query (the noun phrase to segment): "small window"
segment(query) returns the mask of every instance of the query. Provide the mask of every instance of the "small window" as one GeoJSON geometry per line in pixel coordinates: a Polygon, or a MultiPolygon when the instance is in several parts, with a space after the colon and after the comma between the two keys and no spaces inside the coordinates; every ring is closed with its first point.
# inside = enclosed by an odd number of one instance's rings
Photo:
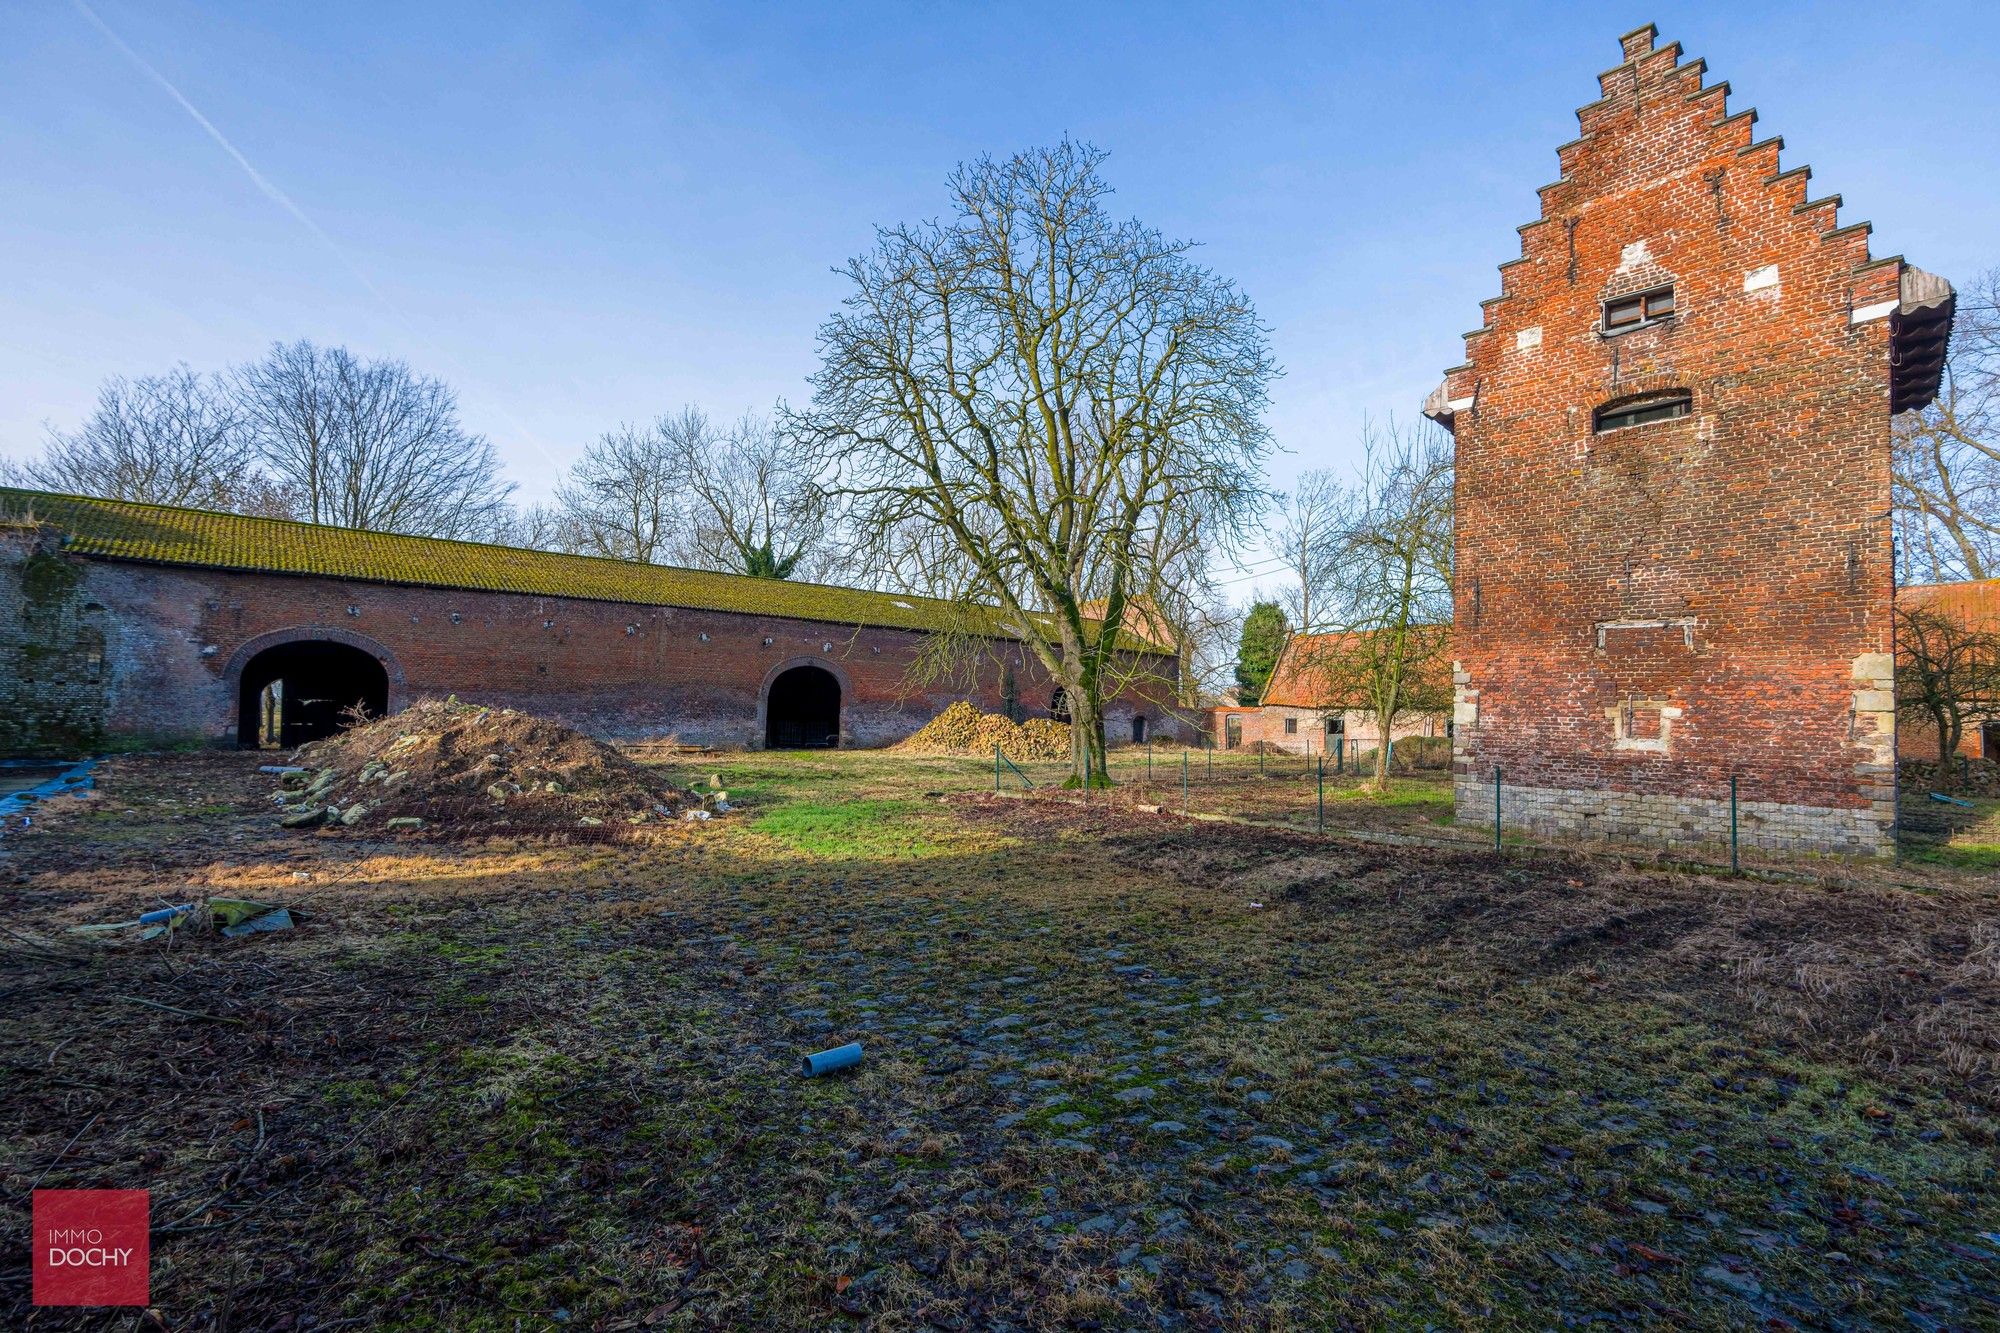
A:
{"type": "Polygon", "coordinates": [[[1284,732],[1288,735],[1293,735],[1297,734],[1298,728],[1298,719],[1295,717],[1286,717],[1284,720],[1284,732]]]}
{"type": "Polygon", "coordinates": [[[1599,433],[1686,416],[1691,412],[1691,393],[1681,392],[1599,407],[1594,415],[1594,430],[1599,433]]]}
{"type": "Polygon", "coordinates": [[[1325,729],[1328,735],[1338,736],[1344,735],[1345,724],[1344,717],[1333,717],[1326,720],[1325,729]]]}
{"type": "Polygon", "coordinates": [[[1072,720],[1066,692],[1063,688],[1057,687],[1052,693],[1049,707],[1052,720],[1062,723],[1068,723],[1072,720]]]}
{"type": "Polygon", "coordinates": [[[1622,332],[1671,319],[1676,311],[1673,287],[1667,286],[1605,302],[1603,308],[1602,331],[1607,334],[1622,332]]]}

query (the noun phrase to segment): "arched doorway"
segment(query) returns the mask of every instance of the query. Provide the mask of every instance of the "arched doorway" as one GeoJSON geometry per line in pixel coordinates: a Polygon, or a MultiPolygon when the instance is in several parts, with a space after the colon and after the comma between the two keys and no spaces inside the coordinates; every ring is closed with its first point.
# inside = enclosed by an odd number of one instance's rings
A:
{"type": "Polygon", "coordinates": [[[278,644],[253,655],[242,668],[239,687],[238,743],[245,748],[290,748],[337,733],[347,725],[350,710],[358,706],[372,717],[387,713],[389,683],[386,668],[374,655],[350,645],[330,640],[307,639],[278,644]]]}
{"type": "Polygon", "coordinates": [[[770,684],[766,704],[766,749],[837,748],[840,736],[841,689],[838,679],[829,671],[819,666],[799,665],[782,672],[770,684]]]}

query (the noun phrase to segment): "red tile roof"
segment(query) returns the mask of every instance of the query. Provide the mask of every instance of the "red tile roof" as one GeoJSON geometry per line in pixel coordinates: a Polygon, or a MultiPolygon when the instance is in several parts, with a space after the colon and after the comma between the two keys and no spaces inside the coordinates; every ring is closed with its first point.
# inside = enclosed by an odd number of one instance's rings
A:
{"type": "Polygon", "coordinates": [[[1899,589],[1897,595],[1899,606],[1906,609],[1918,606],[1925,606],[1953,616],[1973,628],[2000,630],[2000,578],[1984,580],[1910,586],[1899,589]]]}
{"type": "MultiPolygon", "coordinates": [[[[1349,708],[1365,706],[1347,672],[1339,670],[1337,664],[1365,646],[1370,632],[1345,632],[1291,636],[1286,642],[1260,700],[1265,705],[1316,708],[1349,708]]],[[[1448,708],[1451,695],[1449,650],[1427,659],[1414,683],[1420,696],[1440,710],[1448,708]]]]}

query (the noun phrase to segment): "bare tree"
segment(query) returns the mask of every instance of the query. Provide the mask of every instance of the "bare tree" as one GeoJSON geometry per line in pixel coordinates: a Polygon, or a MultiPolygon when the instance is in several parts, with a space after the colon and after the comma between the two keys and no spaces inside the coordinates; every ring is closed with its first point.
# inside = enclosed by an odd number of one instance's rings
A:
{"type": "Polygon", "coordinates": [[[1054,148],[964,165],[951,177],[952,218],[880,230],[874,250],[844,267],[853,292],[820,332],[822,359],[809,412],[789,424],[821,447],[864,539],[885,540],[917,521],[946,534],[974,592],[1062,685],[1072,713],[1073,783],[1106,784],[1103,699],[1132,666],[1119,635],[1133,594],[1146,588],[1151,534],[1184,506],[1203,510],[1211,538],[1237,531],[1263,499],[1254,481],[1270,443],[1261,415],[1274,365],[1252,305],[1233,285],[1190,261],[1190,245],[1107,213],[1101,151],[1067,141],[1054,148]]]}
{"type": "Polygon", "coordinates": [[[556,492],[554,538],[584,553],[776,578],[813,577],[827,569],[830,558],[831,506],[801,450],[774,431],[768,419],[748,413],[727,430],[718,429],[701,409],[689,405],[644,427],[622,426],[591,445],[556,492]]]}
{"type": "MultiPolygon", "coordinates": [[[[689,522],[683,471],[684,452],[665,418],[651,426],[622,425],[590,445],[555,492],[555,517],[549,534],[567,549],[586,554],[651,563],[667,563],[678,559],[689,522]]],[[[708,431],[706,419],[692,408],[671,423],[672,429],[700,437],[708,431]]]]}
{"type": "Polygon", "coordinates": [[[505,520],[496,528],[489,539],[499,544],[526,549],[567,553],[581,553],[583,546],[575,525],[566,511],[557,504],[537,504],[511,508],[505,520]]]}
{"type": "Polygon", "coordinates": [[[1297,633],[1314,633],[1325,627],[1322,623],[1329,610],[1328,601],[1336,578],[1337,546],[1345,490],[1331,469],[1312,469],[1301,474],[1291,491],[1279,497],[1277,519],[1271,534],[1275,550],[1284,557],[1292,583],[1282,594],[1282,605],[1297,633]]]}
{"type": "Polygon", "coordinates": [[[1982,275],[1961,292],[1939,396],[1929,407],[1897,418],[1893,451],[1894,499],[1901,581],[1907,584],[2000,576],[2000,268],[1982,275]]]}
{"type": "Polygon", "coordinates": [[[1188,509],[1155,526],[1149,534],[1149,546],[1135,567],[1142,583],[1132,600],[1137,619],[1133,627],[1143,638],[1170,648],[1178,661],[1177,702],[1189,709],[1200,705],[1204,697],[1220,691],[1233,673],[1239,619],[1213,578],[1210,561],[1215,544],[1208,539],[1203,514],[1188,509]]]}
{"type": "Polygon", "coordinates": [[[866,531],[846,533],[845,551],[850,580],[885,590],[907,593],[952,603],[968,604],[982,599],[980,572],[963,554],[955,538],[948,531],[924,519],[909,517],[901,522],[866,531]]]}
{"type": "Polygon", "coordinates": [[[181,363],[163,375],[111,379],[101,387],[94,412],[75,430],[50,430],[45,452],[38,461],[7,467],[8,479],[40,489],[118,499],[216,509],[267,508],[270,492],[258,475],[234,405],[216,382],[181,363]]]}
{"type": "Polygon", "coordinates": [[[2000,717],[2000,632],[1976,626],[1942,608],[1920,605],[1896,611],[1896,699],[1899,715],[1927,723],[1933,730],[1939,753],[1939,786],[1948,790],[1952,780],[1950,758],[1958,750],[1968,725],[2000,717]]]}
{"type": "MultiPolygon", "coordinates": [[[[682,453],[682,471],[693,500],[690,564],[772,578],[815,578],[827,572],[829,534],[833,512],[830,498],[820,485],[810,456],[775,430],[770,418],[747,413],[725,433],[690,430],[669,430],[682,453]]],[[[688,409],[680,420],[699,415],[688,409]]]]}
{"type": "Polygon", "coordinates": [[[1380,738],[1371,785],[1379,786],[1387,780],[1391,736],[1398,720],[1412,713],[1437,711],[1450,706],[1449,654],[1454,506],[1452,441],[1434,428],[1401,429],[1392,420],[1386,428],[1364,425],[1364,461],[1357,480],[1340,494],[1329,584],[1329,618],[1337,630],[1312,649],[1314,673],[1326,683],[1328,706],[1359,706],[1373,717],[1380,738]]]}
{"type": "Polygon", "coordinates": [[[305,340],[273,346],[264,359],[235,371],[232,379],[237,410],[265,467],[296,503],[298,518],[345,527],[439,537],[480,538],[492,535],[506,523],[511,485],[500,480],[498,460],[489,441],[462,428],[453,391],[441,381],[416,374],[401,360],[361,361],[343,347],[324,348],[305,340]]]}

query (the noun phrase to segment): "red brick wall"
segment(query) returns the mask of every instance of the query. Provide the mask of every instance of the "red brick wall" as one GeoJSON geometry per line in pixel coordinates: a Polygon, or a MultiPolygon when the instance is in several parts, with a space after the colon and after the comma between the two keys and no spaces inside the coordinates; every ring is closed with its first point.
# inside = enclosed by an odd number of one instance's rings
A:
{"type": "MultiPolygon", "coordinates": [[[[761,746],[765,690],[779,670],[806,662],[824,666],[842,681],[842,744],[874,746],[899,740],[959,697],[999,712],[1005,671],[1011,665],[1019,704],[1029,716],[1047,716],[1052,686],[1017,644],[999,644],[978,667],[976,684],[912,685],[908,673],[925,638],[917,632],[659,607],[90,560],[81,562],[83,591],[106,624],[108,685],[105,731],[116,737],[235,739],[240,671],[258,650],[293,639],[336,639],[375,654],[389,671],[391,708],[431,695],[521,708],[560,719],[598,736],[625,738],[677,735],[687,742],[761,746]]],[[[1108,709],[1112,735],[1128,734],[1133,712],[1144,712],[1160,736],[1194,733],[1156,700],[1173,698],[1170,679],[1154,691],[1129,691],[1108,709]]]]}
{"type": "Polygon", "coordinates": [[[1724,85],[1704,86],[1703,68],[1643,29],[1624,40],[1625,62],[1599,76],[1603,97],[1578,111],[1582,136],[1558,149],[1561,179],[1541,188],[1542,217],[1521,229],[1523,256],[1502,266],[1502,286],[1443,391],[1457,406],[1457,770],[1489,812],[1492,767],[1519,786],[1726,799],[1732,773],[1747,800],[1840,811],[1866,846],[1894,815],[1883,741],[1894,736],[1874,694],[1892,643],[1887,308],[1898,294],[1899,260],[1869,261],[1867,227],[1840,227],[1833,198],[1810,202],[1804,168],[1781,169],[1777,140],[1756,141],[1750,112],[1729,113],[1724,85]],[[1659,326],[1607,337],[1599,329],[1604,300],[1672,282],[1678,313],[1659,326]],[[1592,410],[1610,401],[1669,390],[1691,391],[1692,415],[1598,434],[1592,410]],[[1692,647],[1682,628],[1603,630],[1607,622],[1691,620],[1692,647]]]}

